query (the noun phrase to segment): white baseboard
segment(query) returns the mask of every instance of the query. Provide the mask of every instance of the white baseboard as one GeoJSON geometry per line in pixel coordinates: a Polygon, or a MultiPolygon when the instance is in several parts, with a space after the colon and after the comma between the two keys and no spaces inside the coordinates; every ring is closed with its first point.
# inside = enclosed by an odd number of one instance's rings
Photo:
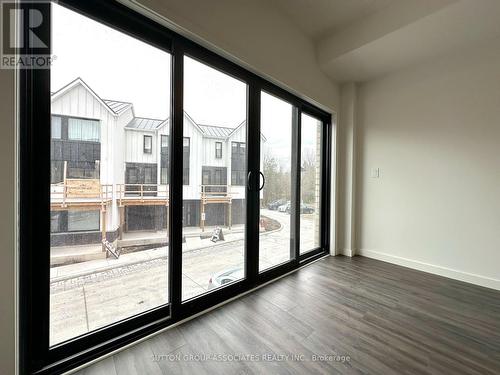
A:
{"type": "Polygon", "coordinates": [[[493,289],[500,290],[500,280],[475,274],[440,266],[401,257],[377,251],[369,250],[359,250],[356,254],[363,256],[384,261],[395,264],[438,275],[458,280],[493,289]]]}
{"type": "Polygon", "coordinates": [[[350,257],[354,256],[354,251],[350,249],[340,249],[337,254],[338,255],[342,255],[350,257]]]}

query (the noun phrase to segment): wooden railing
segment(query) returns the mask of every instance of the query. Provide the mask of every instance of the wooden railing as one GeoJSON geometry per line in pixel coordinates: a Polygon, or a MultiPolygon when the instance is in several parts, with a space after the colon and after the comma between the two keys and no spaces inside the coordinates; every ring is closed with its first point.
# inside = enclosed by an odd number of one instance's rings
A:
{"type": "Polygon", "coordinates": [[[153,199],[162,200],[168,200],[169,194],[169,190],[168,185],[150,184],[117,184],[117,193],[120,207],[122,205],[122,201],[131,200],[136,200],[145,201],[153,199]]]}
{"type": "Polygon", "coordinates": [[[113,199],[113,185],[109,184],[101,184],[99,180],[95,179],[66,179],[65,181],[57,184],[51,184],[51,200],[52,204],[62,205],[60,207],[66,207],[71,203],[84,202],[98,204],[102,205],[106,204],[113,199]]]}
{"type": "Polygon", "coordinates": [[[212,198],[216,199],[225,198],[230,199],[231,197],[230,185],[201,185],[201,199],[204,200],[209,200],[212,198]]]}

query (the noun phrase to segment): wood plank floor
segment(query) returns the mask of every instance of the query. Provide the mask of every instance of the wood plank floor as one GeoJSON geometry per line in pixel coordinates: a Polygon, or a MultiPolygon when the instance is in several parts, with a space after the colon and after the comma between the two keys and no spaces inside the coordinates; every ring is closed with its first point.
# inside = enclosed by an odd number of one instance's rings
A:
{"type": "Polygon", "coordinates": [[[172,374],[447,374],[500,374],[500,292],[362,257],[328,257],[257,291],[198,318],[165,332],[80,371],[79,375],[172,374]],[[186,355],[255,355],[246,361],[180,360],[186,355]],[[320,361],[313,361],[313,355],[347,356],[342,363],[342,358],[327,357],[320,361]],[[280,361],[282,355],[297,356],[293,359],[280,361]]]}

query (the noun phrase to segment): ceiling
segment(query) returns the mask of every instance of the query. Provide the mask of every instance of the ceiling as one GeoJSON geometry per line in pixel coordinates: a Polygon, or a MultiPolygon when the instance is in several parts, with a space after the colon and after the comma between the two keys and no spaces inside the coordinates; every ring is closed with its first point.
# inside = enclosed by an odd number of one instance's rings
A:
{"type": "Polygon", "coordinates": [[[309,38],[315,40],[320,38],[328,34],[333,34],[347,25],[371,14],[381,10],[395,2],[403,2],[409,0],[267,0],[290,18],[295,25],[309,38]]]}
{"type": "Polygon", "coordinates": [[[402,68],[487,41],[500,37],[500,0],[266,0],[301,30],[315,47],[317,61],[321,69],[333,80],[339,82],[363,82],[402,68]]]}

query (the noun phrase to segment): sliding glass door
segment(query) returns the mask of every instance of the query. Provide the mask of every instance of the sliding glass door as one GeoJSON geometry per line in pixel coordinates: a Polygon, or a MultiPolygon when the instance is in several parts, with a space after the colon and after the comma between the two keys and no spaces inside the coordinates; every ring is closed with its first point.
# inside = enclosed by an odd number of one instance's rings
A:
{"type": "MultiPolygon", "coordinates": [[[[64,0],[40,8],[45,23],[38,29],[55,57],[49,69],[20,70],[20,192],[21,334],[24,340],[20,358],[25,372],[60,373],[247,292],[329,253],[329,195],[330,115],[261,77],[116,2],[64,0]]],[[[25,55],[35,54],[26,46],[25,55]]]]}
{"type": "Polygon", "coordinates": [[[169,186],[166,180],[160,181],[161,166],[167,171],[170,167],[161,137],[169,137],[171,54],[122,33],[54,3],[52,9],[52,47],[56,58],[51,68],[50,215],[50,345],[55,345],[158,307],[168,304],[168,235],[169,186]]]}
{"type": "Polygon", "coordinates": [[[322,178],[322,145],[323,123],[318,119],[305,113],[301,113],[301,122],[300,167],[300,254],[306,253],[319,248],[321,243],[321,220],[322,178]]]}
{"type": "Polygon", "coordinates": [[[245,253],[247,170],[247,84],[190,57],[184,56],[184,113],[183,126],[184,138],[190,148],[183,154],[186,171],[183,177],[183,208],[182,281],[182,297],[183,301],[226,286],[244,278],[245,262],[245,253]]]}
{"type": "Polygon", "coordinates": [[[294,205],[292,205],[293,179],[292,171],[297,167],[293,165],[292,158],[293,152],[292,146],[293,122],[294,114],[297,110],[293,105],[277,97],[262,91],[261,96],[261,131],[260,160],[261,168],[265,181],[263,188],[260,192],[259,243],[259,272],[263,271],[289,261],[295,258],[294,245],[292,238],[292,222],[294,205]]]}

